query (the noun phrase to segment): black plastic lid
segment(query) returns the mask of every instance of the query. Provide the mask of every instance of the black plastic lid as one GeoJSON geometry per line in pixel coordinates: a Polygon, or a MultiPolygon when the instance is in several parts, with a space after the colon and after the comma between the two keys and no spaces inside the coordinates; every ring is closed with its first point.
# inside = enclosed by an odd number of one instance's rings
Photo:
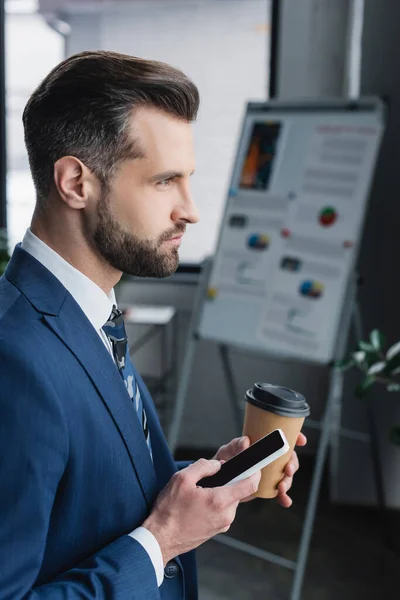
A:
{"type": "Polygon", "coordinates": [[[257,407],[274,413],[281,416],[298,418],[299,417],[306,417],[310,415],[310,408],[304,396],[295,391],[288,388],[267,383],[255,383],[252,389],[248,390],[245,395],[246,401],[257,407]]]}

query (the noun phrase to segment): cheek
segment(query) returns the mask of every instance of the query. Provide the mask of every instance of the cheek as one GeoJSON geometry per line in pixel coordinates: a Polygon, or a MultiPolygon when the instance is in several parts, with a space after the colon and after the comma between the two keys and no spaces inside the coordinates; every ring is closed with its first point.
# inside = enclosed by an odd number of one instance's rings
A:
{"type": "Polygon", "coordinates": [[[171,226],[167,208],[168,202],[162,202],[161,194],[156,192],[150,193],[143,190],[142,191],[123,195],[119,195],[115,205],[115,214],[121,226],[125,229],[137,235],[142,238],[151,239],[157,238],[158,236],[171,226]]]}

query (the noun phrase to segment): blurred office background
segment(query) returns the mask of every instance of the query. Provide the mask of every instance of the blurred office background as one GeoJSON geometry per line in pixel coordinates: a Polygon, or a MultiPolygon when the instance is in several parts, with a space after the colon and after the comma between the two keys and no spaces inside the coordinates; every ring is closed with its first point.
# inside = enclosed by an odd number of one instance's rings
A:
{"type": "MultiPolygon", "coordinates": [[[[168,62],[184,70],[199,86],[202,102],[195,132],[197,163],[192,190],[201,213],[201,222],[189,229],[180,251],[182,268],[167,281],[124,280],[118,288],[118,302],[142,308],[130,329],[133,358],[151,388],[166,433],[170,424],[203,260],[215,251],[245,105],[248,100],[341,97],[378,94],[388,99],[388,120],[371,194],[360,257],[360,269],[363,279],[359,297],[365,332],[379,326],[392,344],[400,338],[400,290],[396,280],[397,258],[400,254],[400,204],[397,197],[400,186],[398,127],[400,119],[400,80],[397,67],[400,43],[396,28],[400,18],[400,4],[395,0],[162,0],[5,0],[5,43],[7,162],[7,224],[10,252],[28,228],[35,200],[23,139],[21,113],[30,94],[48,71],[66,56],[85,49],[107,49],[168,62]]],[[[377,428],[386,507],[384,515],[379,508],[369,441],[370,432],[365,407],[352,395],[358,376],[351,372],[346,377],[342,405],[342,427],[360,434],[352,437],[340,436],[334,483],[326,467],[302,595],[303,600],[399,598],[395,575],[399,556],[400,450],[389,442],[387,432],[392,423],[400,423],[399,394],[390,395],[382,388],[373,389],[369,399],[377,428]]],[[[177,457],[210,457],[215,449],[238,434],[217,346],[200,340],[196,352],[177,449],[177,457]]],[[[200,598],[206,600],[261,598],[283,600],[290,598],[292,571],[212,540],[199,550],[200,598]]],[[[308,446],[300,453],[302,467],[293,486],[294,507],[286,512],[272,502],[257,501],[241,507],[230,535],[251,545],[295,560],[319,438],[318,428],[308,428],[308,446]]],[[[270,358],[257,358],[232,350],[230,354],[237,387],[241,394],[256,381],[269,381],[297,389],[307,396],[316,422],[322,416],[327,395],[329,369],[270,358]]]]}

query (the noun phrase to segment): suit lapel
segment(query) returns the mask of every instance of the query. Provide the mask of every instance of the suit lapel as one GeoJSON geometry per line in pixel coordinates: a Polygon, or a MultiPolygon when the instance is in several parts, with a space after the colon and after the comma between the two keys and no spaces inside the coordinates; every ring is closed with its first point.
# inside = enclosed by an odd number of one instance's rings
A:
{"type": "MultiPolygon", "coordinates": [[[[119,432],[131,459],[135,471],[147,502],[151,504],[157,492],[157,483],[154,469],[140,423],[136,416],[121,376],[97,333],[79,306],[56,277],[37,260],[17,245],[5,273],[6,278],[21,292],[42,316],[43,320],[71,351],[85,370],[106,406],[119,432]]],[[[150,430],[155,432],[152,438],[158,455],[160,445],[157,438],[160,433],[162,443],[166,443],[153,413],[152,403],[148,399],[150,419],[150,430]]],[[[141,388],[145,387],[141,381],[141,388]]]]}
{"type": "Polygon", "coordinates": [[[156,412],[155,407],[146,386],[138,372],[134,369],[135,376],[138,383],[149,426],[150,433],[152,442],[153,458],[156,471],[159,489],[163,489],[170,479],[173,473],[176,472],[176,464],[169,449],[156,412]]]}
{"type": "Polygon", "coordinates": [[[156,481],[154,469],[145,439],[138,419],[134,412],[134,408],[128,395],[124,383],[104,345],[96,332],[73,298],[68,293],[59,316],[44,315],[43,319],[54,332],[66,345],[79,361],[99,393],[123,439],[147,502],[151,505],[156,491],[156,481]]]}

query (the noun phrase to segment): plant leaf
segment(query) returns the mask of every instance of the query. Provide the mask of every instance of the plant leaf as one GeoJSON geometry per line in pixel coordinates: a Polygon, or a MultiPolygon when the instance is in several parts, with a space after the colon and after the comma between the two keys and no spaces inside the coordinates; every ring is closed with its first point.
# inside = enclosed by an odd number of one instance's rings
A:
{"type": "Polygon", "coordinates": [[[381,357],[375,352],[368,354],[367,352],[366,357],[364,363],[367,368],[368,368],[374,364],[381,361],[381,357]]]}
{"type": "Polygon", "coordinates": [[[366,357],[366,352],[364,351],[358,351],[353,353],[352,357],[355,363],[359,365],[362,365],[366,357]]]}
{"type": "Polygon", "coordinates": [[[353,358],[352,357],[341,360],[337,361],[336,361],[334,366],[339,369],[342,370],[346,370],[356,365],[353,358]]]}
{"type": "Polygon", "coordinates": [[[386,365],[386,363],[385,361],[382,361],[372,364],[369,368],[367,372],[369,376],[370,375],[376,374],[381,372],[385,369],[386,365]]]}
{"type": "Polygon", "coordinates": [[[386,359],[388,360],[392,359],[394,356],[400,353],[400,341],[390,347],[388,351],[387,350],[386,359]]]}
{"type": "Polygon", "coordinates": [[[369,350],[359,350],[352,355],[357,365],[361,367],[365,370],[375,363],[380,362],[381,358],[375,349],[373,349],[371,345],[367,345],[369,350]]]}
{"type": "Polygon", "coordinates": [[[390,392],[396,392],[400,391],[400,383],[391,383],[387,385],[387,390],[390,392]]]}
{"type": "Polygon", "coordinates": [[[369,343],[362,340],[359,342],[359,346],[360,350],[362,350],[368,353],[375,352],[375,348],[369,343]]]}
{"type": "Polygon", "coordinates": [[[373,375],[369,375],[356,387],[355,391],[355,395],[359,398],[363,398],[371,387],[375,382],[375,378],[373,375]]]}
{"type": "Polygon", "coordinates": [[[390,358],[390,359],[386,361],[386,372],[388,373],[392,372],[398,367],[400,367],[400,352],[395,354],[390,358]]]}
{"type": "Polygon", "coordinates": [[[385,342],[385,340],[383,334],[378,329],[374,329],[370,334],[370,340],[373,347],[376,351],[380,351],[385,342]]]}
{"type": "Polygon", "coordinates": [[[400,426],[394,426],[396,427],[392,427],[389,433],[389,438],[392,443],[396,445],[400,446],[400,426]]]}

